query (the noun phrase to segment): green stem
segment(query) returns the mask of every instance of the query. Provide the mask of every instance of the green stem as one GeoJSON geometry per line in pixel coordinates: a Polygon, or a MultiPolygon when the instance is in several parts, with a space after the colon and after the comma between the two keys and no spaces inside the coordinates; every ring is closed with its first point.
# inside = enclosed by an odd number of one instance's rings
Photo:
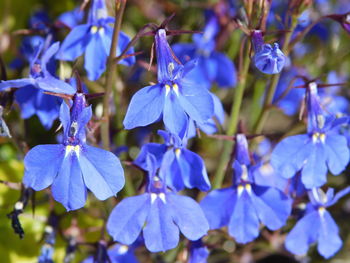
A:
{"type": "MultiPolygon", "coordinates": [[[[255,125],[254,126],[253,133],[257,134],[261,133],[268,117],[271,104],[281,75],[280,74],[276,74],[271,77],[270,85],[269,83],[269,85],[267,94],[265,98],[264,103],[263,109],[255,125]]],[[[292,34],[298,22],[296,17],[294,16],[292,17],[292,21],[291,28],[286,32],[285,39],[283,45],[282,50],[286,57],[288,57],[289,53],[289,46],[291,39],[292,34]]]]}
{"type": "MultiPolygon", "coordinates": [[[[233,104],[232,104],[230,117],[226,133],[226,135],[233,136],[236,132],[239,119],[239,115],[243,98],[250,62],[249,52],[250,48],[250,42],[248,42],[246,47],[245,54],[242,71],[239,76],[239,82],[235,90],[233,100],[233,104]]],[[[223,182],[227,165],[230,159],[230,155],[232,151],[233,145],[233,141],[227,141],[224,145],[223,151],[220,158],[217,170],[216,171],[213,182],[213,190],[221,187],[223,182]]]]}
{"type": "Polygon", "coordinates": [[[106,79],[105,89],[105,93],[103,101],[103,120],[101,126],[101,136],[104,149],[109,150],[110,148],[110,138],[109,134],[110,126],[110,122],[109,118],[110,112],[110,100],[111,100],[113,84],[114,84],[117,77],[116,64],[114,61],[118,44],[119,36],[123,15],[125,8],[127,0],[116,0],[115,21],[113,32],[110,53],[107,60],[106,79]]]}

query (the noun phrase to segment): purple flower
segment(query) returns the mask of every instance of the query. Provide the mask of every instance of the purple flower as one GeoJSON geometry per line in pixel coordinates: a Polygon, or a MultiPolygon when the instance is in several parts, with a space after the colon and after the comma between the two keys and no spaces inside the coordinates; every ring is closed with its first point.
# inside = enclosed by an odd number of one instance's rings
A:
{"type": "Polygon", "coordinates": [[[264,44],[263,39],[262,32],[259,30],[255,30],[252,34],[252,40],[255,53],[253,60],[256,67],[262,72],[266,74],[276,74],[281,72],[285,64],[286,58],[285,56],[279,48],[279,45],[275,42],[272,47],[270,44],[264,44]]]}
{"type": "Polygon", "coordinates": [[[290,252],[294,254],[301,255],[306,254],[310,245],[316,242],[318,251],[323,257],[327,259],[333,256],[342,246],[342,241],[339,236],[339,230],[334,220],[326,209],[336,203],[339,199],[350,192],[350,187],[348,187],[334,195],[334,189],[329,188],[326,194],[320,189],[313,188],[312,191],[309,191],[310,202],[307,206],[304,216],[300,219],[294,227],[289,233],[286,238],[285,245],[290,252]]]}
{"type": "Polygon", "coordinates": [[[195,63],[191,61],[182,66],[175,58],[169,45],[166,39],[166,30],[160,29],[156,32],[155,39],[156,49],[158,64],[158,84],[152,86],[148,86],[138,91],[132,98],[124,120],[125,129],[131,129],[140,126],[145,126],[157,121],[162,117],[167,130],[182,137],[185,135],[188,128],[189,118],[200,124],[206,123],[214,114],[214,105],[213,100],[208,91],[202,87],[198,86],[191,79],[187,78],[187,74],[195,67],[195,63]]]}
{"type": "Polygon", "coordinates": [[[338,127],[343,123],[348,121],[347,118],[336,119],[331,116],[326,116],[320,104],[317,92],[317,85],[311,82],[307,90],[306,98],[308,110],[308,133],[299,135],[291,136],[284,139],[276,146],[271,156],[271,164],[284,178],[292,178],[299,170],[301,173],[301,180],[307,189],[321,186],[326,183],[326,176],[329,169],[335,175],[340,174],[346,167],[349,161],[350,155],[346,137],[338,133],[338,127]]]}
{"type": "Polygon", "coordinates": [[[206,234],[209,229],[208,223],[199,205],[192,199],[188,197],[178,195],[172,192],[167,191],[162,172],[156,175],[157,165],[157,160],[153,155],[149,154],[147,158],[148,181],[145,193],[140,195],[126,198],[121,201],[113,210],[107,222],[107,230],[114,240],[127,245],[132,244],[137,238],[142,230],[146,248],[152,252],[166,251],[177,246],[179,241],[179,231],[190,240],[197,240],[206,234]]]}
{"type": "Polygon", "coordinates": [[[57,43],[52,44],[48,49],[43,52],[43,42],[37,49],[36,54],[31,62],[30,67],[30,72],[28,78],[4,81],[0,81],[0,91],[3,91],[9,88],[19,88],[31,85],[41,90],[50,92],[68,94],[74,94],[75,90],[68,84],[54,77],[47,69],[47,65],[49,61],[58,50],[59,48],[59,42],[55,42],[57,43]]]}
{"type": "MultiPolygon", "coordinates": [[[[88,22],[85,24],[75,26],[67,36],[63,42],[60,50],[56,57],[62,60],[74,61],[78,57],[85,53],[84,57],[85,61],[84,66],[88,74],[88,78],[91,80],[97,80],[102,74],[105,71],[107,58],[110,52],[113,29],[110,25],[110,23],[114,23],[114,18],[108,16],[106,6],[104,0],[93,0],[91,3],[91,8],[88,17],[88,22]]],[[[129,37],[124,33],[120,31],[117,50],[117,56],[121,53],[130,41],[129,37]]],[[[131,56],[120,61],[119,63],[129,66],[135,63],[135,57],[131,56]]],[[[126,54],[131,54],[134,52],[132,48],[126,54]]]]}
{"type": "Polygon", "coordinates": [[[176,135],[168,133],[164,131],[157,131],[164,139],[166,144],[148,143],[143,146],[140,153],[133,163],[145,170],[147,169],[147,156],[150,154],[155,155],[158,169],[160,167],[164,173],[166,184],[167,186],[176,191],[180,191],[185,188],[197,188],[203,191],[208,191],[210,188],[210,182],[206,170],[204,162],[200,156],[186,148],[186,139],[181,139],[176,135]]]}
{"type": "Polygon", "coordinates": [[[259,170],[259,165],[251,167],[250,163],[246,164],[247,158],[245,157],[248,150],[245,136],[242,134],[237,134],[238,139],[236,145],[236,159],[240,153],[244,154],[233,162],[233,167],[235,174],[235,179],[233,185],[227,188],[212,191],[201,201],[201,206],[210,224],[210,229],[217,229],[228,225],[228,231],[231,236],[235,238],[238,243],[246,243],[252,241],[258,237],[260,223],[264,223],[269,230],[276,230],[282,227],[285,223],[291,211],[291,200],[283,192],[276,188],[257,184],[254,179],[259,170]]]}
{"type": "Polygon", "coordinates": [[[75,93],[71,110],[66,103],[62,103],[60,111],[60,118],[64,131],[64,138],[62,144],[50,145],[40,145],[35,147],[28,152],[24,160],[25,166],[25,174],[23,180],[25,185],[39,191],[52,185],[51,189],[54,199],[63,204],[67,210],[74,210],[84,206],[87,196],[87,189],[93,192],[96,197],[100,200],[104,200],[120,191],[124,184],[123,170],[117,157],[113,154],[107,151],[87,145],[85,127],[92,115],[91,106],[87,107],[84,94],[80,93],[75,93]],[[48,167],[44,164],[50,164],[48,167]]]}

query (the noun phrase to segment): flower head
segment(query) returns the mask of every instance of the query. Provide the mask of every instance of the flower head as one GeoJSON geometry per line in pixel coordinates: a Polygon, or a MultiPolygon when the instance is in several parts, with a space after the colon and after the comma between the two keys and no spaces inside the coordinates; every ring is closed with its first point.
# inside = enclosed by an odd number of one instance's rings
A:
{"type": "Polygon", "coordinates": [[[147,86],[136,93],[131,100],[127,113],[124,120],[124,125],[126,129],[131,129],[135,127],[148,125],[156,121],[162,116],[165,126],[169,131],[182,137],[186,134],[190,118],[198,123],[202,124],[209,120],[213,115],[214,111],[213,99],[207,90],[202,87],[197,86],[195,82],[186,76],[195,66],[195,62],[191,61],[182,66],[175,57],[166,39],[166,31],[160,28],[156,33],[155,38],[158,72],[158,84],[151,86],[147,86]]]}
{"type": "Polygon", "coordinates": [[[23,180],[25,185],[38,191],[52,185],[51,189],[54,199],[63,204],[67,210],[74,210],[84,206],[87,196],[87,189],[93,192],[99,200],[104,200],[120,191],[124,184],[123,170],[117,157],[113,154],[107,151],[87,145],[86,142],[86,126],[92,116],[91,106],[87,106],[84,94],[80,93],[75,93],[71,109],[67,104],[62,103],[60,111],[60,119],[64,130],[63,143],[56,145],[40,145],[35,147],[28,152],[24,160],[25,166],[25,174],[23,180]],[[50,163],[49,167],[42,165],[45,163],[50,163]]]}
{"type": "Polygon", "coordinates": [[[319,98],[317,94],[317,86],[313,81],[306,90],[306,104],[308,108],[308,133],[299,135],[291,136],[284,139],[276,146],[271,156],[271,163],[276,170],[285,178],[292,178],[297,172],[301,171],[301,179],[306,188],[310,189],[314,187],[319,187],[326,183],[326,176],[329,169],[335,175],[339,174],[344,170],[350,159],[350,153],[347,144],[347,140],[345,136],[338,133],[338,127],[348,121],[347,118],[343,118],[337,119],[332,116],[326,115],[320,104],[319,98]]]}
{"type": "Polygon", "coordinates": [[[339,230],[334,220],[327,210],[328,207],[333,205],[342,197],[350,192],[350,187],[348,187],[334,195],[334,189],[330,188],[326,194],[320,189],[314,188],[309,192],[310,203],[308,204],[304,215],[289,233],[286,238],[285,245],[287,249],[294,254],[301,255],[306,254],[310,245],[316,242],[318,251],[324,258],[330,258],[341,248],[342,242],[339,236],[339,230]]]}
{"type": "MultiPolygon", "coordinates": [[[[110,25],[115,20],[111,17],[109,17],[107,11],[104,0],[94,0],[92,1],[87,23],[85,24],[75,26],[67,36],[63,42],[59,52],[56,56],[58,59],[72,61],[78,57],[85,53],[84,60],[85,58],[84,66],[88,74],[88,78],[91,80],[97,80],[102,74],[105,71],[107,58],[110,52],[113,29],[110,25]]],[[[130,40],[128,36],[124,33],[120,31],[117,50],[117,55],[121,54],[122,50],[127,46],[130,40]]],[[[135,62],[135,57],[131,56],[120,61],[119,63],[129,66],[135,62]]],[[[132,48],[126,53],[129,54],[134,53],[132,48]]]]}
{"type": "Polygon", "coordinates": [[[279,45],[275,42],[272,47],[270,44],[264,44],[261,30],[255,30],[252,34],[252,40],[255,53],[253,60],[256,67],[262,72],[266,74],[276,74],[281,72],[285,64],[286,58],[285,56],[279,48],[279,45]]]}
{"type": "Polygon", "coordinates": [[[176,247],[179,241],[179,234],[180,230],[189,240],[196,240],[205,235],[209,228],[207,221],[199,205],[192,199],[185,196],[181,196],[167,190],[162,173],[157,173],[157,159],[149,153],[146,158],[148,176],[148,180],[146,190],[144,194],[124,199],[114,208],[107,222],[107,230],[114,240],[128,245],[134,242],[142,231],[145,242],[146,248],[152,252],[164,251],[176,247]]]}

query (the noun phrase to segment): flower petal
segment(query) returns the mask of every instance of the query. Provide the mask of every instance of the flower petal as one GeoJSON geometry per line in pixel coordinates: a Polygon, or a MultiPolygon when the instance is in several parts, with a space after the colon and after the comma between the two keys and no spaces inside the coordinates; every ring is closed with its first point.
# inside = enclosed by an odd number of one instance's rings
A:
{"type": "Polygon", "coordinates": [[[143,231],[143,235],[145,240],[145,244],[147,249],[152,252],[156,252],[165,251],[173,248],[177,246],[179,241],[179,230],[173,221],[171,208],[166,204],[165,205],[161,199],[157,197],[154,202],[151,206],[151,209],[147,219],[146,225],[143,231]]]}
{"type": "Polygon", "coordinates": [[[114,240],[124,244],[130,245],[136,240],[140,233],[148,216],[150,209],[150,203],[151,205],[149,194],[142,194],[142,195],[130,197],[123,199],[112,211],[108,219],[107,224],[107,229],[108,233],[112,236],[114,240]]]}
{"type": "Polygon", "coordinates": [[[61,167],[62,163],[64,157],[65,149],[63,145],[38,145],[30,150],[27,154],[24,159],[25,171],[23,182],[27,187],[30,187],[37,191],[39,191],[50,186],[53,182],[61,167]]]}
{"type": "Polygon", "coordinates": [[[132,98],[130,103],[123,123],[126,130],[127,129],[132,129],[136,127],[148,125],[158,120],[163,110],[164,106],[164,92],[160,85],[156,85],[152,86],[148,86],[138,91],[132,98]]]}
{"type": "Polygon", "coordinates": [[[190,240],[196,240],[200,238],[205,235],[209,229],[209,225],[207,220],[201,208],[198,203],[191,198],[186,196],[182,196],[174,194],[168,194],[167,199],[172,210],[173,215],[173,219],[176,224],[180,229],[184,236],[185,236],[190,240]]]}
{"type": "Polygon", "coordinates": [[[84,206],[87,196],[87,191],[84,182],[80,166],[75,152],[70,152],[63,160],[62,165],[59,171],[57,176],[52,185],[52,192],[54,199],[64,205],[67,211],[74,210],[78,209],[84,206]]]}
{"type": "Polygon", "coordinates": [[[79,157],[79,162],[82,172],[85,183],[88,189],[92,191],[96,197],[100,200],[104,200],[112,196],[117,194],[123,187],[125,182],[123,169],[118,158],[112,153],[105,150],[90,146],[84,145],[82,148],[81,153],[79,157]]]}
{"type": "Polygon", "coordinates": [[[349,148],[347,144],[347,140],[345,136],[344,136],[332,134],[330,135],[326,136],[325,145],[327,157],[327,164],[330,171],[335,175],[337,175],[341,173],[346,167],[349,162],[350,157],[349,148]]]}
{"type": "Polygon", "coordinates": [[[218,229],[228,224],[230,220],[231,215],[236,202],[236,193],[233,188],[226,188],[212,191],[200,202],[200,206],[201,206],[205,215],[208,220],[211,229],[218,229]]]}

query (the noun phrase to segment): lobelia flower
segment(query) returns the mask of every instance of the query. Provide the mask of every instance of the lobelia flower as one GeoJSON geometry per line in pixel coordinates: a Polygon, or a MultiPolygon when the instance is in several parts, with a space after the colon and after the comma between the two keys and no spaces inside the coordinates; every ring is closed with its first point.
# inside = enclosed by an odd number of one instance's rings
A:
{"type": "Polygon", "coordinates": [[[335,175],[340,174],[346,167],[349,161],[350,155],[346,137],[338,133],[338,127],[348,121],[348,118],[339,118],[337,119],[332,116],[326,116],[321,107],[317,93],[317,83],[311,82],[306,90],[306,100],[308,111],[308,133],[304,134],[287,137],[277,144],[271,156],[271,164],[284,178],[292,178],[297,172],[301,171],[301,179],[306,188],[310,189],[314,187],[319,187],[326,183],[326,177],[328,170],[335,175]]]}
{"type": "Polygon", "coordinates": [[[140,195],[126,198],[121,201],[113,210],[107,222],[107,230],[114,240],[128,245],[134,242],[142,230],[146,248],[152,252],[157,252],[169,250],[177,246],[179,241],[179,232],[181,231],[184,236],[190,240],[197,240],[206,234],[209,229],[208,223],[199,205],[192,199],[186,196],[181,196],[167,190],[162,171],[157,175],[156,171],[158,166],[156,157],[148,153],[147,160],[148,180],[145,193],[140,195]]]}
{"type": "Polygon", "coordinates": [[[77,209],[83,207],[86,201],[87,195],[87,189],[93,192],[97,199],[104,200],[114,195],[121,190],[124,184],[123,170],[119,160],[113,153],[86,144],[86,133],[85,128],[91,117],[92,113],[91,106],[87,107],[85,97],[83,93],[76,93],[73,98],[73,103],[71,109],[66,103],[62,103],[60,110],[60,118],[64,131],[64,138],[62,144],[48,145],[39,145],[31,149],[24,158],[25,170],[23,181],[25,185],[39,191],[52,185],[51,189],[54,199],[63,204],[68,211],[77,209]],[[42,165],[49,162],[50,166],[42,165]]]}
{"type": "Polygon", "coordinates": [[[242,134],[238,134],[236,145],[236,159],[233,164],[235,179],[233,185],[227,188],[215,190],[211,192],[202,200],[200,204],[209,222],[210,229],[217,229],[228,225],[228,231],[231,236],[235,238],[238,243],[248,243],[258,237],[259,233],[260,223],[263,223],[269,230],[276,230],[282,227],[285,223],[291,211],[292,200],[286,196],[283,192],[276,188],[272,187],[259,185],[254,181],[255,173],[259,173],[259,165],[253,166],[250,163],[246,137],[242,134]]]}
{"type": "Polygon", "coordinates": [[[55,231],[52,226],[48,225],[45,229],[45,244],[42,246],[40,254],[38,258],[38,263],[54,263],[53,259],[54,247],[56,239],[56,235],[55,231]]]}
{"type": "Polygon", "coordinates": [[[139,262],[134,254],[134,251],[136,247],[134,244],[129,247],[125,245],[123,245],[117,244],[107,250],[107,248],[105,244],[103,244],[100,240],[95,256],[91,256],[84,260],[82,263],[137,263],[139,262]]]}
{"type": "Polygon", "coordinates": [[[327,259],[333,256],[342,246],[342,241],[339,236],[339,231],[338,227],[328,211],[327,208],[333,205],[341,198],[350,192],[350,187],[347,187],[334,195],[334,189],[330,188],[328,189],[326,194],[320,189],[314,188],[308,192],[310,201],[307,205],[304,216],[300,219],[294,227],[288,234],[285,241],[286,248],[292,253],[298,255],[306,254],[310,245],[316,242],[318,251],[323,257],[327,259]]]}
{"type": "Polygon", "coordinates": [[[273,46],[264,43],[263,38],[262,31],[258,30],[254,30],[252,33],[252,38],[253,46],[255,53],[253,60],[256,67],[262,72],[266,74],[276,74],[281,72],[285,64],[286,60],[285,56],[279,48],[279,44],[275,42],[273,46]]]}
{"type": "Polygon", "coordinates": [[[161,168],[164,173],[165,181],[167,186],[176,191],[180,191],[185,188],[197,188],[202,191],[207,191],[211,188],[210,183],[206,170],[204,162],[200,156],[186,148],[187,140],[180,138],[176,135],[161,130],[157,133],[162,136],[165,142],[164,144],[150,143],[143,145],[139,154],[134,163],[143,169],[147,171],[147,156],[151,154],[156,157],[157,164],[157,168],[161,168]]]}
{"type": "Polygon", "coordinates": [[[190,59],[196,59],[198,64],[188,75],[188,77],[192,78],[201,85],[209,89],[214,81],[220,87],[232,87],[236,85],[237,79],[237,75],[235,67],[232,61],[223,53],[215,51],[215,38],[219,31],[219,22],[214,13],[210,12],[207,21],[203,34],[193,34],[193,44],[186,44],[182,43],[173,45],[172,48],[175,54],[180,60],[182,63],[186,63],[190,59]]]}
{"type": "Polygon", "coordinates": [[[58,51],[59,47],[59,42],[54,42],[47,50],[43,51],[43,43],[41,43],[30,65],[30,72],[28,78],[19,79],[4,81],[0,81],[0,92],[10,88],[21,88],[26,86],[31,85],[41,90],[50,92],[68,94],[70,95],[75,93],[75,89],[68,84],[54,77],[47,69],[47,65],[54,54],[58,51]]]}
{"type": "MultiPolygon", "coordinates": [[[[93,81],[98,79],[106,69],[106,64],[107,58],[110,52],[113,30],[113,28],[109,25],[114,22],[114,18],[108,16],[106,5],[104,0],[92,0],[90,11],[88,17],[88,22],[85,24],[75,26],[67,36],[63,42],[60,50],[56,57],[61,60],[73,61],[78,57],[85,53],[84,58],[85,59],[84,66],[87,72],[88,78],[93,81]]],[[[117,51],[117,56],[121,54],[122,50],[127,46],[130,41],[129,37],[124,33],[120,31],[119,35],[117,51]]],[[[135,63],[135,57],[131,56],[122,60],[118,63],[129,66],[135,63]]],[[[131,54],[135,51],[131,47],[126,54],[131,54]]]]}
{"type": "Polygon", "coordinates": [[[188,263],[207,263],[207,259],[210,253],[207,247],[203,244],[201,240],[199,239],[200,240],[190,242],[190,253],[188,263]]]}
{"type": "Polygon", "coordinates": [[[70,28],[72,28],[78,25],[83,21],[84,15],[84,11],[79,8],[81,7],[78,7],[73,10],[63,13],[59,16],[57,20],[60,26],[60,24],[61,24],[70,28]]]}
{"type": "Polygon", "coordinates": [[[132,98],[124,120],[124,125],[125,129],[131,129],[136,127],[148,125],[157,121],[162,117],[166,128],[172,133],[183,137],[187,130],[190,118],[199,124],[204,124],[214,115],[214,105],[212,97],[207,89],[199,86],[191,79],[187,77],[188,73],[195,67],[195,61],[190,61],[184,65],[179,64],[172,51],[166,39],[166,30],[160,29],[156,32],[155,39],[156,51],[158,63],[158,83],[152,86],[148,86],[138,91],[132,98]]]}

